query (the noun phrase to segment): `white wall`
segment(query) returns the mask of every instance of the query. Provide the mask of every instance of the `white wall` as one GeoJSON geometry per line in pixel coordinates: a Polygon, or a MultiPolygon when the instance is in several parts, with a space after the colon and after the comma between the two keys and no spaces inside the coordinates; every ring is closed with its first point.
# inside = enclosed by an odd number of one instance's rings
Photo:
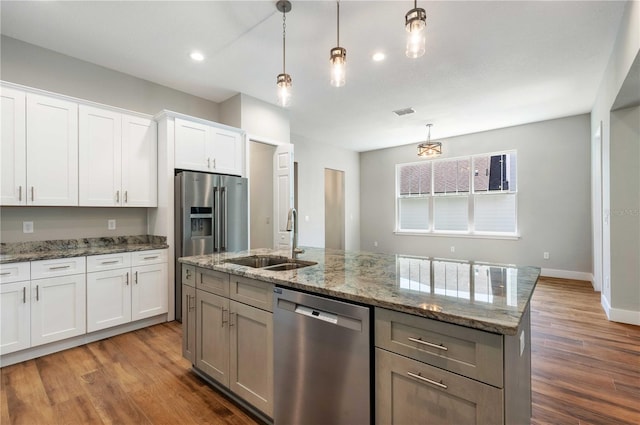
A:
{"type": "Polygon", "coordinates": [[[274,213],[273,196],[273,184],[274,180],[273,159],[276,150],[275,146],[256,142],[250,142],[250,163],[249,168],[251,177],[249,182],[250,190],[250,248],[272,248],[274,245],[273,228],[274,213]]]}
{"type": "Polygon", "coordinates": [[[395,164],[418,161],[416,144],[361,153],[361,249],[374,251],[530,265],[542,267],[544,274],[589,279],[591,271],[590,204],[589,185],[589,115],[581,115],[466,135],[444,140],[442,158],[463,156],[507,150],[517,149],[518,207],[518,226],[520,240],[506,240],[457,237],[395,235],[395,164]],[[550,252],[550,260],[543,260],[543,252],[550,252]],[[455,253],[449,250],[454,245],[455,253]]]}
{"type": "MultiPolygon", "coordinates": [[[[156,114],[165,108],[211,120],[218,120],[219,107],[216,103],[125,74],[86,62],[7,37],[1,36],[0,76],[3,80],[23,85],[148,114],[156,114]]],[[[104,208],[2,207],[0,239],[4,242],[128,235],[147,234],[147,208],[104,208]],[[22,234],[22,220],[34,221],[34,234],[22,234]],[[108,231],[106,225],[107,219],[117,218],[117,231],[108,231]]]]}
{"type": "Polygon", "coordinates": [[[324,205],[325,200],[324,181],[326,168],[344,171],[345,181],[345,250],[360,250],[360,172],[359,153],[315,142],[302,136],[293,134],[291,138],[294,148],[294,161],[298,163],[298,187],[299,246],[324,247],[325,229],[324,205]]]}
{"type": "MultiPolygon", "coordinates": [[[[611,221],[613,209],[617,207],[612,204],[611,193],[611,169],[617,165],[612,162],[611,151],[614,141],[611,136],[611,110],[623,84],[640,50],[640,1],[628,1],[621,21],[617,38],[609,63],[606,69],[591,112],[591,134],[595,136],[602,123],[602,202],[601,211],[594,213],[594,217],[602,216],[602,223],[596,222],[592,223],[593,233],[597,234],[596,226],[602,226],[602,240],[595,240],[594,243],[602,245],[602,304],[608,317],[612,320],[630,323],[640,324],[640,302],[637,298],[637,291],[638,281],[613,280],[612,263],[613,247],[619,242],[612,238],[611,229],[611,221]],[[619,304],[620,300],[630,300],[635,296],[638,303],[633,308],[625,304],[624,308],[619,304]]],[[[593,169],[596,173],[597,164],[592,164],[593,169]]],[[[636,253],[636,262],[640,253],[636,253]]],[[[596,257],[593,261],[601,261],[596,257]]],[[[594,144],[597,139],[592,137],[594,144]]],[[[600,208],[597,204],[593,208],[600,208]]]]}

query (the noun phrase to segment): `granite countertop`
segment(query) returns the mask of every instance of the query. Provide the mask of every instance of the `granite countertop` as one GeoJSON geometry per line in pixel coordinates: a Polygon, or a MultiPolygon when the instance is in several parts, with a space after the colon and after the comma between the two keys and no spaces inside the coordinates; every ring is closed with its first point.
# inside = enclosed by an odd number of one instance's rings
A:
{"type": "Polygon", "coordinates": [[[165,236],[142,235],[140,236],[128,236],[93,238],[28,242],[4,243],[0,244],[0,264],[41,260],[107,254],[122,252],[128,252],[168,248],[165,236]]]}
{"type": "Polygon", "coordinates": [[[494,264],[433,258],[311,248],[305,248],[306,252],[297,258],[301,260],[317,262],[316,265],[289,271],[272,271],[225,263],[229,258],[253,255],[273,255],[285,257],[291,256],[289,250],[260,249],[240,252],[204,255],[179,258],[182,263],[248,277],[283,286],[393,310],[504,335],[515,335],[521,319],[529,303],[540,273],[540,268],[536,267],[494,264]]]}

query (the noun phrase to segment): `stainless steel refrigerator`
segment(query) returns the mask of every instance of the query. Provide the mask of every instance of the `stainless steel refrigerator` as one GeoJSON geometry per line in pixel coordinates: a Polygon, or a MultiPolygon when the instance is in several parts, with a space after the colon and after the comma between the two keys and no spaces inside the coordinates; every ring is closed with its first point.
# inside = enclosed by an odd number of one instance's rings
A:
{"type": "Polygon", "coordinates": [[[232,251],[239,251],[248,249],[248,197],[247,178],[186,171],[181,171],[175,177],[175,240],[176,266],[175,281],[176,319],[181,320],[182,314],[182,294],[180,264],[176,261],[180,257],[232,251]]]}

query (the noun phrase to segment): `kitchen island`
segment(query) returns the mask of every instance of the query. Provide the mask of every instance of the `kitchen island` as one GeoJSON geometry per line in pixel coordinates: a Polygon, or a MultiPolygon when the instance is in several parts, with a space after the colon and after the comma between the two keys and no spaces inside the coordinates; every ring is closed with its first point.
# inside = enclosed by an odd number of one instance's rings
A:
{"type": "MultiPolygon", "coordinates": [[[[227,379],[222,386],[260,410],[267,418],[271,417],[273,403],[272,372],[273,356],[273,323],[269,317],[273,309],[273,289],[279,287],[288,288],[372,307],[374,320],[372,352],[375,358],[373,370],[376,423],[430,422],[447,423],[528,423],[531,411],[530,356],[530,321],[529,304],[540,272],[540,268],[399,255],[307,248],[299,259],[317,264],[292,270],[276,271],[231,263],[230,259],[253,256],[289,257],[290,251],[261,249],[181,258],[184,283],[190,279],[194,290],[185,294],[194,299],[194,314],[205,308],[201,300],[211,295],[206,287],[215,275],[215,293],[223,298],[207,304],[221,306],[210,317],[220,317],[221,329],[227,322],[233,335],[229,341],[243,341],[233,320],[240,320],[239,306],[253,305],[254,313],[262,313],[263,335],[261,346],[267,348],[262,364],[267,384],[257,402],[248,399],[233,389],[248,387],[238,381],[242,374],[239,364],[227,364],[227,373],[203,357],[215,354],[202,351],[220,345],[212,343],[202,329],[186,330],[184,339],[194,334],[191,359],[197,371],[216,382],[227,379]],[[243,284],[252,290],[240,290],[243,284]]],[[[220,358],[239,360],[240,356],[232,348],[220,358]]],[[[204,319],[199,315],[194,324],[202,324],[204,319]]],[[[262,391],[250,391],[254,396],[262,391]]]]}

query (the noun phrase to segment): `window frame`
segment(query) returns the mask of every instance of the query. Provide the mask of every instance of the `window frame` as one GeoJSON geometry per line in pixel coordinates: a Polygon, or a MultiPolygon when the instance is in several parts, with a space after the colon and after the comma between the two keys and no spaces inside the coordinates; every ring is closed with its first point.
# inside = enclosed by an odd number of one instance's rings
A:
{"type": "MultiPolygon", "coordinates": [[[[448,158],[440,158],[404,163],[395,164],[395,234],[403,235],[440,236],[474,238],[509,239],[520,239],[518,223],[518,197],[519,187],[517,149],[506,150],[448,158]],[[475,214],[476,197],[485,197],[488,196],[514,196],[514,222],[515,230],[511,232],[476,231],[475,214]],[[513,173],[507,170],[508,175],[515,178],[515,189],[511,189],[512,183],[510,178],[510,189],[476,191],[474,179],[475,175],[474,159],[481,157],[488,157],[490,162],[491,156],[508,155],[515,163],[515,169],[513,173]],[[465,160],[469,161],[468,192],[434,193],[436,163],[447,161],[460,161],[465,160]],[[435,230],[436,199],[442,197],[455,197],[467,197],[467,230],[435,230]],[[428,194],[416,194],[401,195],[401,181],[400,177],[401,169],[406,166],[417,166],[430,163],[430,189],[428,194]],[[401,229],[401,199],[406,198],[417,198],[415,197],[428,199],[428,224],[427,229],[401,229]]],[[[513,167],[510,162],[506,167],[513,167]]]]}

